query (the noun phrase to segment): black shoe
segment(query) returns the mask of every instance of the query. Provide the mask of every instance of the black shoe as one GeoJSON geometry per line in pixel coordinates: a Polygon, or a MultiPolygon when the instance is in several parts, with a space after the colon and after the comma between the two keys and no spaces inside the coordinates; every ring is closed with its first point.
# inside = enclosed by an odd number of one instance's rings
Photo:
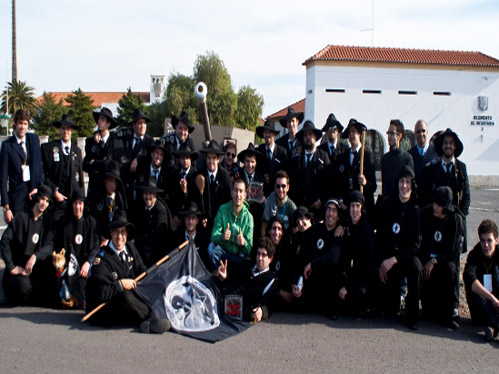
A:
{"type": "Polygon", "coordinates": [[[416,320],[408,319],[406,321],[406,326],[410,329],[408,330],[417,331],[419,329],[418,324],[416,320]]]}
{"type": "Polygon", "coordinates": [[[459,323],[454,320],[450,320],[446,325],[447,325],[447,327],[453,330],[459,329],[460,327],[459,323]]]}
{"type": "Polygon", "coordinates": [[[149,319],[144,321],[143,321],[140,326],[141,331],[144,333],[156,333],[161,334],[169,330],[171,326],[170,322],[166,319],[149,319]]]}
{"type": "Polygon", "coordinates": [[[494,338],[494,331],[492,327],[488,326],[487,326],[484,331],[485,337],[485,341],[488,342],[492,341],[494,338]]]}

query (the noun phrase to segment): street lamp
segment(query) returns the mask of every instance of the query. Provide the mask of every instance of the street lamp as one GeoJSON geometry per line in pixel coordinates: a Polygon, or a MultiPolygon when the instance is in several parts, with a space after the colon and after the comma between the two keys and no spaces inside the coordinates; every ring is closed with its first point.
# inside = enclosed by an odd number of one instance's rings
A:
{"type": "Polygon", "coordinates": [[[5,114],[4,114],[0,116],[0,119],[1,127],[6,129],[6,135],[8,135],[8,128],[10,119],[9,115],[5,114]]]}

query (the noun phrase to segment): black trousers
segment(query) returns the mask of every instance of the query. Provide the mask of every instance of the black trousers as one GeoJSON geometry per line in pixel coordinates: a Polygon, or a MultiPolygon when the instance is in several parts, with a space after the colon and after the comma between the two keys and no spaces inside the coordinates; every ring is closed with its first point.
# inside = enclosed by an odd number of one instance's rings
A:
{"type": "Polygon", "coordinates": [[[458,273],[457,266],[455,261],[448,261],[434,266],[429,279],[423,282],[422,297],[422,302],[423,312],[438,319],[447,320],[452,318],[455,305],[459,303],[459,295],[456,289],[456,282],[458,282],[458,273]]]}
{"type": "Polygon", "coordinates": [[[466,296],[471,316],[473,321],[477,323],[492,327],[499,331],[499,312],[495,308],[490,301],[470,290],[466,290],[466,296]]]}

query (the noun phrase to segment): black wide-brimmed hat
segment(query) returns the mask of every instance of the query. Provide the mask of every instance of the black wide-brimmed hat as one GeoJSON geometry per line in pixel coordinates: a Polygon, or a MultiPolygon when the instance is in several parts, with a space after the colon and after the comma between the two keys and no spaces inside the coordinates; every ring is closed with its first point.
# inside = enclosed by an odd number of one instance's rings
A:
{"type": "Polygon", "coordinates": [[[72,192],[70,199],[71,199],[71,202],[78,201],[86,202],[86,199],[84,190],[81,188],[75,188],[72,192]]]}
{"type": "Polygon", "coordinates": [[[322,131],[316,128],[313,122],[309,120],[306,120],[301,130],[296,134],[296,138],[301,142],[303,142],[303,136],[306,131],[312,131],[314,134],[316,141],[322,138],[322,131]]]}
{"type": "Polygon", "coordinates": [[[169,153],[170,151],[166,146],[166,139],[164,138],[159,138],[152,144],[147,147],[148,154],[149,153],[150,153],[154,151],[154,150],[158,148],[163,150],[165,155],[169,153]]]}
{"type": "Polygon", "coordinates": [[[196,202],[192,201],[185,207],[185,209],[184,210],[179,212],[178,215],[182,217],[188,216],[189,215],[194,214],[198,216],[202,215],[201,211],[200,211],[196,202]]]}
{"type": "Polygon", "coordinates": [[[190,145],[186,142],[185,142],[180,145],[180,146],[178,150],[173,152],[173,154],[177,157],[186,156],[190,156],[191,160],[194,161],[198,158],[198,153],[192,149],[190,145]]]}
{"type": "Polygon", "coordinates": [[[37,196],[43,196],[47,197],[50,203],[52,203],[52,198],[53,192],[51,188],[47,185],[43,185],[45,184],[41,185],[37,188],[37,196]]]}
{"type": "Polygon", "coordinates": [[[302,112],[296,112],[292,107],[288,107],[288,111],[285,117],[279,120],[279,124],[280,123],[282,127],[287,128],[287,120],[289,120],[296,117],[297,118],[299,123],[300,123],[303,121],[304,117],[304,113],[302,112]]]}
{"type": "Polygon", "coordinates": [[[131,240],[134,238],[135,234],[135,227],[132,223],[128,222],[127,215],[125,211],[121,210],[116,210],[112,219],[112,221],[105,227],[109,230],[115,228],[126,227],[128,235],[127,236],[127,241],[131,240]]]}
{"type": "Polygon", "coordinates": [[[256,157],[257,165],[260,164],[260,167],[265,159],[264,155],[255,148],[254,144],[250,142],[247,148],[240,152],[237,156],[238,160],[242,163],[244,163],[245,157],[248,156],[252,156],[254,155],[256,157]]]}
{"type": "Polygon", "coordinates": [[[325,132],[329,129],[331,128],[335,128],[338,130],[338,134],[342,132],[344,128],[339,121],[338,121],[333,113],[330,113],[326,121],[324,127],[323,125],[322,131],[325,132]]]}
{"type": "Polygon", "coordinates": [[[361,135],[363,130],[367,130],[367,127],[362,123],[353,118],[351,118],[344,132],[343,132],[341,137],[344,138],[348,138],[350,131],[353,128],[361,135]]]}
{"type": "Polygon", "coordinates": [[[452,212],[454,211],[454,207],[452,197],[452,191],[450,187],[446,186],[439,186],[434,192],[432,201],[446,210],[452,212]]]}
{"type": "Polygon", "coordinates": [[[136,108],[135,110],[134,108],[132,120],[133,121],[129,122],[129,125],[133,125],[138,119],[145,119],[146,123],[152,122],[151,121],[151,119],[147,116],[144,113],[141,108],[136,108]]]}
{"type": "Polygon", "coordinates": [[[266,130],[266,129],[272,132],[276,135],[280,133],[280,130],[277,129],[275,121],[271,119],[267,119],[264,124],[263,126],[258,126],[256,129],[256,133],[258,137],[264,138],[264,130],[266,130]]]}
{"type": "Polygon", "coordinates": [[[216,140],[211,140],[207,146],[199,151],[200,153],[209,154],[214,154],[219,155],[219,156],[224,154],[224,152],[216,140]]]}
{"type": "Polygon", "coordinates": [[[147,180],[143,182],[145,183],[142,184],[137,186],[136,189],[141,191],[144,192],[151,192],[162,193],[165,191],[159,188],[158,188],[154,178],[150,178],[147,180]]]}
{"type": "Polygon", "coordinates": [[[93,117],[96,123],[98,122],[100,114],[101,115],[102,115],[108,119],[111,122],[110,129],[112,129],[118,126],[118,123],[116,119],[114,119],[112,114],[111,110],[106,107],[104,107],[99,111],[101,112],[93,112],[93,117]]]}
{"type": "Polygon", "coordinates": [[[173,128],[174,126],[175,129],[179,122],[182,122],[186,124],[189,129],[189,133],[191,133],[194,131],[195,127],[190,123],[187,112],[183,111],[182,112],[179,117],[175,116],[172,116],[172,123],[171,121],[173,128]]]}
{"type": "Polygon", "coordinates": [[[434,142],[434,146],[436,153],[440,156],[442,156],[443,152],[443,148],[442,147],[445,136],[452,136],[454,140],[455,146],[455,148],[454,157],[458,158],[462,153],[464,148],[463,144],[460,140],[457,134],[454,132],[449,128],[448,128],[443,132],[436,138],[434,142]]]}
{"type": "Polygon", "coordinates": [[[58,121],[53,123],[53,126],[57,127],[55,128],[60,128],[62,125],[69,126],[73,129],[76,130],[80,129],[79,128],[79,126],[73,122],[72,122],[69,114],[63,114],[62,117],[62,119],[58,121]]]}
{"type": "Polygon", "coordinates": [[[101,176],[102,180],[104,180],[109,177],[113,177],[114,178],[121,183],[122,183],[119,170],[120,170],[118,162],[113,160],[108,164],[105,171],[101,176]]]}

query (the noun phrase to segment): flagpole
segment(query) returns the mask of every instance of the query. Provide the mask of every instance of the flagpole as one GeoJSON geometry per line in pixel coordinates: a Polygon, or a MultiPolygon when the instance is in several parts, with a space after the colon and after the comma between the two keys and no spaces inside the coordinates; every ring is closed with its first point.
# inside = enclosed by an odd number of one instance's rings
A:
{"type": "MultiPolygon", "coordinates": [[[[141,280],[150,272],[158,267],[165,262],[169,260],[170,256],[169,254],[162,258],[153,265],[148,269],[135,278],[136,283],[137,282],[141,280]]],[[[85,322],[91,317],[104,307],[106,304],[107,306],[108,301],[99,305],[90,312],[85,315],[82,319],[81,322],[85,322]]],[[[189,243],[189,241],[187,240],[178,246],[178,250],[180,251],[186,247],[189,243]]]]}

